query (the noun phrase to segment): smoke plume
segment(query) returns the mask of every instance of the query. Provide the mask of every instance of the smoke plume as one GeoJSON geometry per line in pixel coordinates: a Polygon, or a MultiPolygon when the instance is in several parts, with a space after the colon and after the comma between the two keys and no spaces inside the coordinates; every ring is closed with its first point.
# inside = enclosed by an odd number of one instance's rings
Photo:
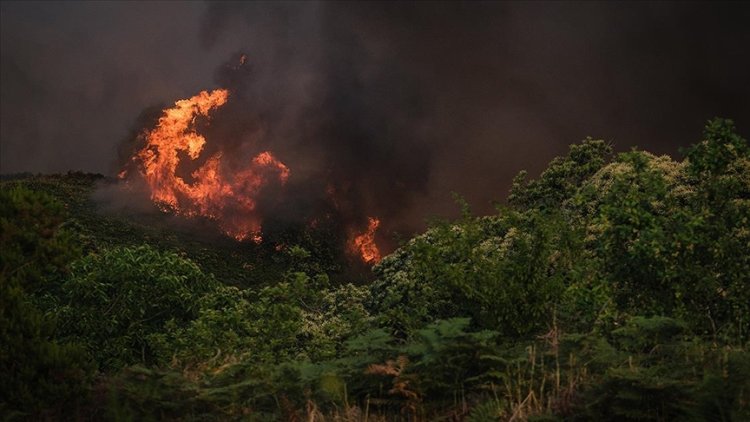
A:
{"type": "MultiPolygon", "coordinates": [[[[504,198],[513,175],[523,168],[534,174],[573,143],[588,135],[611,140],[619,151],[636,145],[658,153],[672,153],[698,138],[705,120],[718,115],[734,118],[741,129],[750,117],[750,52],[750,7],[744,3],[440,2],[349,2],[73,3],[2,3],[2,112],[0,168],[1,172],[82,170],[108,172],[119,143],[143,108],[190,97],[203,89],[226,88],[233,95],[203,132],[240,161],[268,148],[293,171],[281,201],[260,201],[276,218],[294,221],[333,210],[356,226],[367,227],[369,215],[380,218],[382,236],[420,229],[425,218],[455,211],[450,192],[462,194],[478,212],[491,211],[491,201],[504,198]],[[247,54],[247,66],[235,67],[239,54],[247,54]]],[[[145,128],[154,116],[144,112],[136,129],[145,128]]],[[[137,146],[126,142],[119,155],[128,156],[137,146]]]]}

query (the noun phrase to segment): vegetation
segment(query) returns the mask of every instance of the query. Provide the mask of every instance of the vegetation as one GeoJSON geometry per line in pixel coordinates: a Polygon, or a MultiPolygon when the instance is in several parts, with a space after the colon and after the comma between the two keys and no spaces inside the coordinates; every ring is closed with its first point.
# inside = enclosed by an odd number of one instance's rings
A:
{"type": "Polygon", "coordinates": [[[49,196],[20,188],[0,189],[0,237],[2,244],[0,251],[0,356],[0,410],[10,416],[21,416],[25,413],[42,413],[57,403],[66,402],[75,407],[79,395],[85,388],[87,365],[79,345],[61,342],[54,337],[55,323],[54,316],[34,304],[35,295],[50,289],[64,277],[69,263],[80,255],[72,233],[61,226],[63,219],[62,207],[49,196]]]}
{"type": "Polygon", "coordinates": [[[490,216],[473,217],[464,203],[461,219],[436,223],[375,266],[373,282],[343,283],[335,271],[346,264],[328,249],[321,233],[286,234],[284,250],[195,238],[153,216],[136,223],[124,215],[103,214],[89,196],[100,179],[80,174],[7,178],[1,185],[2,267],[0,338],[0,410],[4,419],[155,420],[527,420],[750,421],[750,148],[728,119],[710,120],[701,141],[686,150],[682,162],[636,150],[616,155],[604,141],[587,139],[556,160],[534,181],[522,173],[515,180],[506,205],[490,216]]]}

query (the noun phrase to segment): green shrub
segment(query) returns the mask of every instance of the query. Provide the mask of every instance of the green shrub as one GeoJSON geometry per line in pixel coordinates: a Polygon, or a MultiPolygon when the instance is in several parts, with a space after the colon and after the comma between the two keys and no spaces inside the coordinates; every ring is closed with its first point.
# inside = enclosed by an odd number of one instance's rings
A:
{"type": "Polygon", "coordinates": [[[148,246],[115,248],[87,256],[73,263],[71,276],[61,285],[60,328],[60,336],[84,343],[90,354],[103,370],[110,370],[136,363],[154,364],[157,360],[149,339],[169,326],[182,326],[199,316],[201,299],[204,295],[217,289],[219,285],[212,276],[203,273],[196,264],[173,253],[157,251],[148,246]]]}
{"type": "Polygon", "coordinates": [[[417,237],[395,254],[385,258],[375,270],[378,278],[372,285],[373,314],[378,314],[381,322],[396,332],[410,334],[426,323],[440,319],[467,316],[479,327],[498,331],[509,336],[524,336],[547,328],[572,276],[583,271],[584,261],[580,261],[576,253],[582,242],[582,235],[575,232],[575,227],[566,226],[558,213],[504,211],[498,217],[468,218],[455,224],[442,224],[432,228],[424,235],[417,237]]]}
{"type": "Polygon", "coordinates": [[[343,341],[364,331],[371,323],[363,304],[368,290],[350,284],[337,287],[330,287],[326,276],[318,276],[311,278],[304,273],[292,273],[285,282],[262,288],[257,291],[242,290],[232,287],[222,287],[202,298],[198,318],[179,328],[174,321],[167,322],[166,330],[151,337],[159,345],[162,361],[169,362],[173,356],[185,364],[202,364],[210,366],[220,366],[223,362],[244,359],[259,363],[279,363],[291,359],[319,361],[323,359],[336,357],[341,350],[343,341]]]}
{"type": "Polygon", "coordinates": [[[66,217],[62,206],[47,195],[18,187],[4,188],[0,190],[0,302],[0,394],[0,413],[12,418],[27,419],[34,415],[47,414],[61,416],[74,410],[84,395],[90,369],[86,363],[81,348],[75,344],[64,344],[54,340],[55,320],[36,306],[33,294],[54,289],[56,280],[64,275],[68,264],[79,252],[73,235],[60,227],[66,217]]]}
{"type": "Polygon", "coordinates": [[[640,152],[621,154],[615,162],[597,174],[592,185],[598,185],[597,206],[588,227],[590,240],[589,245],[601,267],[600,277],[607,281],[614,302],[620,311],[630,314],[678,316],[699,332],[728,340],[733,338],[741,344],[747,341],[750,316],[750,254],[740,252],[750,249],[750,152],[747,141],[736,135],[730,121],[714,120],[708,124],[704,141],[689,150],[687,160],[682,163],[640,152]]]}
{"type": "Polygon", "coordinates": [[[745,420],[750,411],[748,383],[750,355],[743,349],[720,348],[688,332],[686,323],[666,317],[633,317],[626,322],[625,326],[612,332],[611,349],[601,347],[581,353],[581,359],[595,359],[604,364],[582,393],[583,400],[578,410],[578,415],[595,420],[647,420],[660,421],[683,420],[745,420]]]}

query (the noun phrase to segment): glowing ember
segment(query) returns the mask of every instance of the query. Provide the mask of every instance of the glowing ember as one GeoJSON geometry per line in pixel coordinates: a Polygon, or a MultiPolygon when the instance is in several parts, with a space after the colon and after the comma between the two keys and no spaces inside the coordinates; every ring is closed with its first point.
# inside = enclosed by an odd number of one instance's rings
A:
{"type": "Polygon", "coordinates": [[[367,231],[366,232],[354,237],[352,245],[355,252],[359,254],[364,262],[368,264],[377,264],[381,259],[380,252],[374,240],[375,234],[380,223],[379,219],[370,216],[367,231]]]}
{"type": "Polygon", "coordinates": [[[239,240],[249,239],[260,243],[261,218],[256,209],[256,200],[260,190],[272,180],[277,180],[284,185],[290,174],[288,167],[278,160],[269,152],[261,152],[240,169],[228,168],[223,164],[221,151],[207,158],[203,164],[190,174],[192,181],[188,182],[177,175],[182,159],[198,160],[207,142],[205,138],[193,129],[197,117],[208,118],[211,111],[225,104],[229,94],[227,90],[218,89],[211,92],[203,91],[189,99],[177,101],[174,107],[165,110],[156,127],[145,133],[146,146],[132,158],[141,165],[141,172],[151,191],[151,199],[163,209],[189,216],[203,216],[216,220],[227,234],[239,240]]]}

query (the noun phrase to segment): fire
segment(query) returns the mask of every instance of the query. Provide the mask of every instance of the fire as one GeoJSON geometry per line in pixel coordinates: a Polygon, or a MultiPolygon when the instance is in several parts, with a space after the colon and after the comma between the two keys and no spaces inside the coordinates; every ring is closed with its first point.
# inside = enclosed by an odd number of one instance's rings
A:
{"type": "Polygon", "coordinates": [[[375,233],[379,227],[380,221],[378,218],[370,217],[367,230],[363,233],[354,237],[352,244],[354,251],[358,253],[366,264],[377,264],[381,259],[380,252],[375,242],[375,233]]]}
{"type": "MultiPolygon", "coordinates": [[[[195,161],[200,158],[207,140],[194,129],[197,117],[210,118],[210,112],[226,104],[230,92],[224,89],[218,89],[211,92],[203,91],[191,98],[177,101],[172,108],[165,109],[155,128],[144,133],[146,144],[132,159],[140,165],[140,170],[150,189],[151,199],[163,209],[187,216],[201,216],[216,220],[227,234],[239,240],[251,239],[256,242],[261,242],[261,218],[256,209],[258,195],[261,189],[274,179],[284,185],[291,174],[289,168],[267,151],[258,154],[238,170],[225,165],[221,151],[206,158],[202,165],[190,174],[192,181],[187,181],[177,174],[183,160],[195,161]]],[[[124,177],[128,172],[124,171],[120,175],[124,177]]]]}

